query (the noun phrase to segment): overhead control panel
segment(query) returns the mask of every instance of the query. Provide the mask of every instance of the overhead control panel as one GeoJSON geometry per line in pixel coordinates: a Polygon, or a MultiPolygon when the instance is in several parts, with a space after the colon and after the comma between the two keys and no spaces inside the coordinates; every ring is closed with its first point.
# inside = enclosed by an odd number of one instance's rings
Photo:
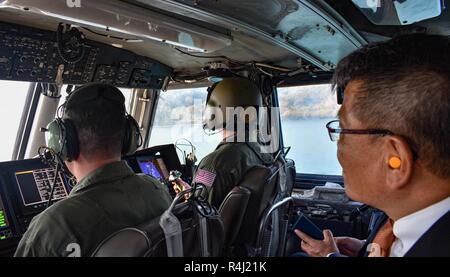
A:
{"type": "MultiPolygon", "coordinates": [[[[91,82],[100,82],[126,88],[144,88],[161,89],[172,72],[171,68],[149,58],[137,55],[129,51],[93,41],[86,40],[75,49],[62,49],[61,40],[58,36],[59,33],[7,23],[0,22],[0,79],[4,80],[55,83],[60,68],[63,83],[68,84],[79,85],[91,82]],[[79,57],[73,60],[69,60],[64,57],[64,52],[79,52],[79,57]]],[[[66,39],[73,46],[74,42],[66,39]]]]}

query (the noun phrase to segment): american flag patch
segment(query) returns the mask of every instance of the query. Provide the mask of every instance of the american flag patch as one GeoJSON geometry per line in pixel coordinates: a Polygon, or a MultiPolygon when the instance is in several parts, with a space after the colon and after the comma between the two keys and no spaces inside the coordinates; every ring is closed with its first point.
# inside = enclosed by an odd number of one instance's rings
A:
{"type": "Polygon", "coordinates": [[[216,174],[206,170],[200,169],[199,169],[196,174],[196,176],[194,180],[194,183],[199,183],[204,184],[204,185],[209,187],[212,186],[216,177],[216,174]]]}

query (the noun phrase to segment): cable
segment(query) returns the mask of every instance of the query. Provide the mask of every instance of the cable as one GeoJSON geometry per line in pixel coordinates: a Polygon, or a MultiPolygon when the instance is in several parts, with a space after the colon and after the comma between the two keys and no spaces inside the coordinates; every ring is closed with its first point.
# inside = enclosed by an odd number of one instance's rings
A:
{"type": "Polygon", "coordinates": [[[55,175],[51,189],[49,198],[47,202],[46,208],[48,208],[51,204],[55,189],[57,184],[57,180],[59,172],[59,169],[60,167],[58,162],[56,165],[55,175]]]}
{"type": "Polygon", "coordinates": [[[82,33],[75,28],[71,28],[66,36],[69,36],[69,39],[63,39],[64,33],[63,35],[64,29],[64,23],[59,23],[57,30],[57,49],[59,55],[63,61],[70,64],[79,62],[84,56],[85,52],[84,43],[84,37],[82,33]],[[67,56],[71,54],[65,52],[72,52],[76,54],[76,56],[67,56]],[[67,44],[71,44],[69,49],[65,49],[67,46],[67,44]]]}
{"type": "Polygon", "coordinates": [[[283,67],[270,65],[263,63],[262,63],[257,62],[253,64],[258,67],[263,67],[279,71],[286,72],[292,72],[298,70],[298,68],[294,69],[291,69],[283,67]]]}
{"type": "Polygon", "coordinates": [[[265,71],[261,68],[260,67],[256,67],[260,72],[270,77],[273,77],[274,75],[265,71]]]}
{"type": "MultiPolygon", "coordinates": [[[[174,49],[182,53],[183,54],[198,58],[206,58],[210,59],[219,58],[224,59],[232,63],[243,65],[253,65],[257,67],[263,67],[268,68],[274,70],[281,71],[287,73],[296,72],[294,71],[300,70],[297,68],[293,69],[277,66],[267,64],[258,62],[252,62],[248,63],[242,62],[229,58],[226,56],[222,55],[210,56],[206,56],[193,54],[183,51],[176,47],[174,49]]],[[[265,74],[270,75],[269,73],[265,73],[265,74]]]]}
{"type": "Polygon", "coordinates": [[[196,161],[195,152],[196,148],[188,139],[184,138],[180,138],[175,141],[175,145],[178,150],[183,151],[179,146],[190,146],[191,148],[191,153],[187,155],[186,155],[185,151],[183,152],[185,163],[186,164],[187,164],[187,160],[189,160],[193,163],[197,162],[196,161]],[[186,144],[180,144],[179,141],[184,141],[188,143],[186,144]]]}
{"type": "Polygon", "coordinates": [[[40,146],[38,149],[38,154],[41,160],[46,164],[56,169],[59,167],[59,171],[67,178],[68,182],[68,184],[71,188],[76,185],[76,179],[74,175],[69,171],[65,164],[62,160],[52,149],[45,146],[40,146]]]}
{"type": "Polygon", "coordinates": [[[205,71],[197,74],[189,76],[183,75],[185,76],[172,76],[171,79],[176,82],[181,82],[185,83],[194,82],[198,82],[207,79],[208,77],[205,71]],[[201,74],[205,75],[203,76],[199,75],[201,74]]]}
{"type": "Polygon", "coordinates": [[[186,154],[184,150],[180,148],[175,144],[173,145],[182,153],[184,162],[186,162],[186,154]]]}
{"type": "Polygon", "coordinates": [[[97,35],[105,37],[114,39],[121,40],[128,42],[142,42],[142,40],[140,39],[131,39],[119,37],[105,34],[100,33],[85,27],[81,27],[85,30],[97,35]]]}
{"type": "Polygon", "coordinates": [[[183,51],[180,49],[176,47],[173,48],[183,54],[194,57],[198,58],[215,59],[217,58],[224,59],[232,63],[239,64],[245,64],[245,63],[235,60],[234,60],[223,55],[211,56],[205,56],[193,54],[183,51]]]}

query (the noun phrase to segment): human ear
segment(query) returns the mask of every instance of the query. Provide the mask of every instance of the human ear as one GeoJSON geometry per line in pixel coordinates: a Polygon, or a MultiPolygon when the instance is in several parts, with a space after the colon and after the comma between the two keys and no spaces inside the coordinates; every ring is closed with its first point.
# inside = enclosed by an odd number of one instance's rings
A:
{"type": "Polygon", "coordinates": [[[408,185],[412,177],[414,168],[414,160],[413,153],[407,141],[403,138],[399,136],[388,136],[385,141],[384,148],[384,157],[386,177],[386,183],[391,190],[396,190],[401,189],[408,185]]]}

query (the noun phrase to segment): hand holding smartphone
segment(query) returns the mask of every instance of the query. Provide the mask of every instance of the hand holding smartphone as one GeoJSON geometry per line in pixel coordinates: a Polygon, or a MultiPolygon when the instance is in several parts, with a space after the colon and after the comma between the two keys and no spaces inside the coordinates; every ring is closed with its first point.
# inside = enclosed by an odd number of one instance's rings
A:
{"type": "Polygon", "coordinates": [[[294,226],[294,229],[297,229],[301,231],[312,238],[316,240],[324,240],[323,232],[311,221],[305,216],[301,215],[298,219],[294,226]]]}

